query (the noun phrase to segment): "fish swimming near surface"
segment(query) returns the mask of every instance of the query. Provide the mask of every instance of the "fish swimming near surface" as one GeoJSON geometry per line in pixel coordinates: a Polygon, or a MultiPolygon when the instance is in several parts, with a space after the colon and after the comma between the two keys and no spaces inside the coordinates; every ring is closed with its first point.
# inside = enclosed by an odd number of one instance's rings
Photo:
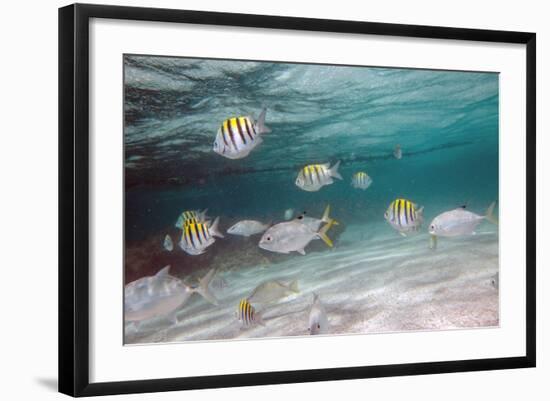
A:
{"type": "Polygon", "coordinates": [[[496,202],[493,202],[488,208],[485,215],[479,215],[469,211],[462,207],[442,213],[434,218],[430,224],[429,228],[429,232],[431,236],[431,242],[430,247],[434,250],[437,246],[437,237],[455,237],[460,236],[475,235],[475,229],[484,219],[494,224],[498,224],[498,221],[493,214],[496,202]]]}
{"type": "Polygon", "coordinates": [[[217,305],[218,301],[210,291],[208,287],[211,280],[215,273],[215,269],[210,270],[199,282],[197,285],[191,286],[186,284],[181,280],[169,274],[170,266],[166,266],[153,276],[143,277],[126,285],[124,289],[124,320],[127,322],[139,322],[162,316],[166,316],[170,317],[172,321],[177,322],[176,315],[177,311],[189,298],[192,294],[197,293],[212,304],[217,305]]]}
{"type": "Polygon", "coordinates": [[[181,249],[191,255],[199,255],[205,252],[206,248],[213,244],[215,241],[215,237],[224,238],[223,233],[222,235],[218,228],[219,220],[219,216],[211,225],[207,222],[203,223],[197,222],[199,223],[192,222],[184,226],[181,239],[179,244],[181,249]]]}
{"type": "Polygon", "coordinates": [[[264,224],[258,221],[252,220],[242,220],[230,227],[227,231],[228,234],[238,235],[248,237],[257,234],[265,232],[269,228],[270,224],[264,224]]]}
{"type": "Polygon", "coordinates": [[[307,216],[305,211],[294,220],[298,221],[306,225],[313,231],[318,231],[322,224],[325,223],[333,225],[339,225],[339,222],[330,217],[330,205],[327,205],[324,211],[322,218],[320,219],[307,216]]]}
{"type": "Polygon", "coordinates": [[[272,131],[265,125],[266,109],[264,108],[260,114],[256,122],[250,117],[235,117],[227,119],[222,123],[217,133],[213,146],[214,152],[229,159],[240,159],[246,157],[255,148],[263,142],[261,135],[272,131]]]}
{"type": "Polygon", "coordinates": [[[191,210],[182,212],[175,223],[175,227],[183,230],[186,222],[189,223],[193,222],[196,223],[201,222],[205,222],[209,216],[206,215],[208,208],[201,211],[197,210],[191,210]]]}
{"type": "Polygon", "coordinates": [[[398,144],[397,144],[394,149],[394,150],[393,154],[396,159],[401,159],[402,157],[402,150],[400,145],[398,144]]]}
{"type": "Polygon", "coordinates": [[[373,183],[372,179],[367,173],[363,172],[358,172],[353,175],[351,184],[353,188],[365,190],[373,183]]]}
{"type": "Polygon", "coordinates": [[[293,218],[294,214],[294,209],[286,209],[284,215],[284,220],[289,220],[293,218]]]}
{"type": "Polygon", "coordinates": [[[325,309],[320,300],[319,296],[315,292],[312,304],[309,315],[309,325],[308,330],[311,335],[324,334],[328,332],[329,326],[328,318],[325,309]]]}
{"type": "Polygon", "coordinates": [[[423,220],[423,207],[418,208],[418,205],[406,199],[398,198],[390,203],[390,204],[384,215],[384,217],[388,223],[402,235],[405,236],[409,233],[418,231],[422,224],[423,220]]]}
{"type": "Polygon", "coordinates": [[[295,184],[304,191],[315,192],[320,190],[324,186],[332,184],[334,182],[333,177],[342,180],[342,176],[337,172],[341,161],[337,161],[331,168],[329,163],[321,164],[313,164],[303,167],[300,171],[296,179],[295,184]]]}
{"type": "Polygon", "coordinates": [[[250,303],[257,303],[266,304],[273,303],[281,299],[294,294],[299,293],[298,282],[295,280],[289,283],[285,283],[278,280],[270,280],[258,285],[247,299],[250,303]]]}
{"type": "Polygon", "coordinates": [[[164,249],[170,252],[173,251],[174,248],[172,239],[171,239],[170,235],[167,234],[164,239],[163,244],[164,249]]]}
{"type": "Polygon", "coordinates": [[[250,326],[255,324],[259,324],[265,327],[265,325],[260,313],[257,313],[255,309],[247,299],[242,299],[239,304],[238,308],[237,313],[238,320],[242,323],[243,326],[250,326]]]}
{"type": "Polygon", "coordinates": [[[299,253],[305,256],[305,247],[313,240],[318,239],[322,239],[329,247],[333,247],[333,243],[326,234],[328,230],[334,223],[333,219],[318,230],[312,229],[312,226],[297,219],[291,221],[279,223],[269,228],[263,235],[259,243],[259,247],[268,251],[287,254],[294,251],[299,253]]]}

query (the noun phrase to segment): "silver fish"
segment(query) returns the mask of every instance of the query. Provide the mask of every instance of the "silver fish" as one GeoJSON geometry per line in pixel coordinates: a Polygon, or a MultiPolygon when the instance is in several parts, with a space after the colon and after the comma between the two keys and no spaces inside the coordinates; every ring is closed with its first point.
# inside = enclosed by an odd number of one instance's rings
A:
{"type": "Polygon", "coordinates": [[[186,223],[183,230],[181,239],[179,243],[181,249],[191,255],[199,255],[205,252],[206,248],[212,245],[215,241],[215,237],[224,238],[223,234],[219,231],[218,225],[219,221],[219,216],[211,225],[205,221],[205,223],[197,222],[186,223]]]}
{"type": "Polygon", "coordinates": [[[332,242],[326,234],[328,230],[334,223],[329,223],[325,225],[318,231],[313,230],[307,225],[295,219],[291,221],[279,223],[269,228],[263,235],[259,243],[259,247],[268,251],[287,254],[295,251],[305,256],[305,247],[314,239],[321,239],[330,247],[334,246],[332,242]]]}
{"type": "Polygon", "coordinates": [[[365,190],[373,183],[372,179],[367,173],[363,172],[358,172],[353,175],[351,184],[353,188],[365,190]]]}
{"type": "Polygon", "coordinates": [[[294,209],[287,209],[284,214],[284,220],[291,220],[294,215],[294,209]]]}
{"type": "Polygon", "coordinates": [[[264,224],[258,221],[252,220],[242,220],[230,227],[226,232],[230,234],[243,236],[247,237],[264,232],[269,228],[270,224],[264,224]]]}
{"type": "Polygon", "coordinates": [[[326,312],[323,305],[321,303],[318,295],[314,293],[313,303],[309,315],[309,325],[308,330],[311,335],[322,334],[326,334],[329,328],[329,324],[326,312]]]}
{"type": "Polygon", "coordinates": [[[213,151],[229,159],[240,159],[246,157],[255,148],[262,143],[261,134],[268,133],[271,131],[265,124],[266,109],[263,109],[256,122],[250,117],[235,117],[227,119],[222,123],[217,133],[213,146],[213,151]]]}
{"type": "Polygon", "coordinates": [[[414,203],[409,200],[398,198],[390,203],[390,204],[384,215],[385,220],[402,235],[405,236],[409,233],[418,231],[423,221],[423,207],[420,208],[414,203]]]}
{"type": "Polygon", "coordinates": [[[337,172],[341,161],[339,161],[333,166],[331,168],[329,163],[307,165],[301,169],[296,179],[295,184],[303,190],[311,192],[319,191],[323,186],[333,184],[333,177],[342,180],[342,176],[337,172]]]}
{"type": "Polygon", "coordinates": [[[173,251],[174,245],[173,247],[173,242],[170,236],[170,235],[167,234],[164,239],[163,244],[164,249],[170,252],[173,251]]]}
{"type": "Polygon", "coordinates": [[[454,237],[459,236],[474,235],[477,227],[484,219],[494,224],[498,224],[497,220],[493,215],[493,213],[496,202],[492,202],[485,215],[479,215],[469,211],[464,208],[459,208],[445,212],[435,217],[430,224],[429,228],[429,232],[431,235],[431,247],[436,249],[437,243],[437,237],[454,237]]]}
{"type": "Polygon", "coordinates": [[[281,299],[296,293],[299,293],[298,283],[296,280],[289,283],[285,283],[278,280],[271,280],[263,283],[256,287],[248,298],[247,298],[250,303],[257,303],[266,304],[275,302],[281,299]]]}
{"type": "Polygon", "coordinates": [[[397,144],[394,149],[394,150],[393,154],[396,159],[401,159],[402,157],[402,150],[400,145],[398,144],[397,144]]]}
{"type": "Polygon", "coordinates": [[[209,302],[215,305],[219,302],[209,291],[208,286],[215,273],[215,269],[210,270],[199,282],[197,286],[190,286],[186,284],[181,280],[169,274],[170,266],[166,266],[153,276],[143,277],[126,285],[124,289],[124,320],[128,322],[138,322],[161,316],[171,316],[172,321],[176,321],[176,312],[189,298],[194,293],[198,293],[209,302]]]}

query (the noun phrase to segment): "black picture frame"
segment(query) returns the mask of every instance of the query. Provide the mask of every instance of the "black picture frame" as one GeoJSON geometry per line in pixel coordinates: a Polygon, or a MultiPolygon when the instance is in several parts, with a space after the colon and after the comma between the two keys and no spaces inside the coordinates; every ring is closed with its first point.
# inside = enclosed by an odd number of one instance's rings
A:
{"type": "Polygon", "coordinates": [[[59,9],[59,341],[59,391],[72,396],[93,396],[98,395],[165,391],[351,379],[534,367],[536,363],[536,270],[535,249],[536,240],[535,159],[536,131],[536,33],[409,25],[211,12],[80,4],[74,4],[59,9]],[[89,22],[91,18],[168,22],[258,28],[346,33],[523,44],[526,46],[526,147],[527,153],[526,234],[526,352],[524,356],[516,357],[372,366],[224,375],[94,383],[89,381],[89,221],[89,102],[89,22]]]}

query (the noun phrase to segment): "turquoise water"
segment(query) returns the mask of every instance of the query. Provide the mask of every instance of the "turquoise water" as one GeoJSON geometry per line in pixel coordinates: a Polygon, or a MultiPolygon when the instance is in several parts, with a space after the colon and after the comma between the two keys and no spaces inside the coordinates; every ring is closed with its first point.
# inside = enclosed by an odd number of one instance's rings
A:
{"type": "MultiPolygon", "coordinates": [[[[390,254],[397,243],[424,247],[429,242],[401,237],[384,219],[384,213],[392,200],[401,196],[424,207],[425,222],[418,236],[427,236],[427,224],[436,215],[463,205],[475,213],[484,214],[491,201],[498,200],[499,76],[493,73],[422,70],[391,68],[335,66],[138,56],[125,56],[125,162],[126,208],[125,221],[127,282],[160,269],[165,263],[175,265],[187,273],[210,266],[224,269],[224,260],[239,258],[239,252],[258,256],[242,259],[241,268],[251,267],[260,259],[275,263],[297,263],[303,256],[296,253],[281,255],[256,248],[260,235],[246,240],[227,235],[209,247],[204,255],[192,256],[185,254],[177,245],[180,233],[173,225],[182,211],[208,208],[208,216],[219,217],[223,232],[238,220],[247,219],[276,223],[284,220],[284,210],[306,211],[309,216],[320,217],[326,205],[332,205],[331,215],[342,224],[329,233],[336,244],[332,250],[317,240],[309,249],[317,255],[316,264],[322,269],[324,255],[346,247],[365,247],[387,237],[383,253],[390,254]],[[212,146],[220,124],[227,118],[248,115],[256,118],[264,106],[267,110],[266,124],[273,132],[262,135],[264,142],[243,159],[231,160],[214,153],[212,146]],[[333,163],[341,161],[340,173],[343,178],[314,192],[306,192],[295,185],[297,174],[304,165],[316,163],[333,163]],[[374,182],[364,191],[351,187],[351,176],[358,171],[366,171],[374,182]],[[175,244],[174,252],[162,250],[163,234],[171,234],[175,244]],[[394,158],[393,151],[398,143],[402,149],[402,159],[394,158]],[[154,251],[138,253],[139,248],[154,251]]],[[[456,252],[467,254],[472,249],[467,243],[456,252]]],[[[491,241],[497,245],[499,238],[495,233],[491,241]]],[[[482,224],[486,232],[497,230],[482,224]]]]}

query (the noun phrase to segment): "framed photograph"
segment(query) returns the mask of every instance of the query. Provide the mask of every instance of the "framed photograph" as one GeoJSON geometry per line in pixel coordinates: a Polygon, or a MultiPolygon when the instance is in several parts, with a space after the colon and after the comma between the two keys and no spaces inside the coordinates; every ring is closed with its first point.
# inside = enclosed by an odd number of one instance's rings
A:
{"type": "Polygon", "coordinates": [[[271,16],[77,4],[59,9],[59,391],[74,396],[85,396],[531,367],[535,366],[535,33],[531,33],[271,16]]]}

